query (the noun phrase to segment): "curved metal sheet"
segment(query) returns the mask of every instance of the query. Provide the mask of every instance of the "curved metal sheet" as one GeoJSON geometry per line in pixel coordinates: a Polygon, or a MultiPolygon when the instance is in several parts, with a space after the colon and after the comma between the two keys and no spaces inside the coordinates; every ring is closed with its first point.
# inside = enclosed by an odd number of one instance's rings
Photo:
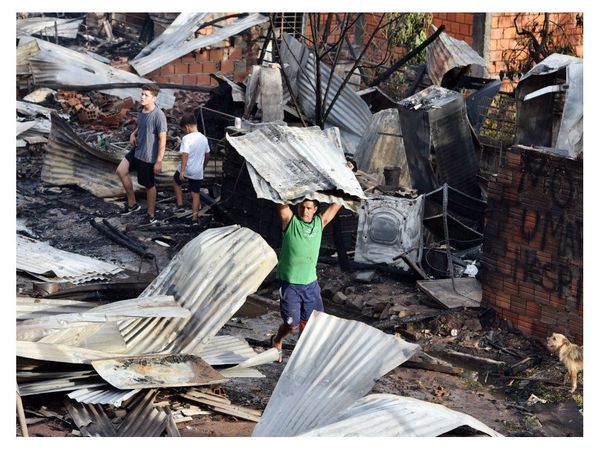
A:
{"type": "Polygon", "coordinates": [[[259,424],[254,429],[253,436],[295,436],[334,422],[342,412],[367,393],[378,378],[407,360],[419,349],[418,345],[409,343],[397,337],[386,334],[361,322],[342,319],[314,310],[275,388],[259,424]]]}
{"type": "Polygon", "coordinates": [[[325,195],[332,203],[341,203],[354,210],[358,209],[357,200],[365,198],[364,194],[351,169],[347,167],[338,132],[335,128],[323,130],[317,127],[302,128],[296,127],[286,127],[274,124],[270,124],[259,128],[252,132],[238,137],[227,136],[227,140],[249,163],[248,170],[258,197],[267,199],[279,203],[287,202],[296,203],[306,198],[314,198],[318,195],[325,195]]]}
{"type": "Polygon", "coordinates": [[[131,64],[139,75],[144,75],[170,62],[195,50],[215,44],[239,33],[251,27],[267,21],[268,17],[262,15],[257,13],[252,13],[245,17],[236,19],[231,23],[220,28],[213,27],[214,31],[211,34],[187,41],[185,40],[193,30],[200,25],[198,22],[200,16],[193,15],[184,17],[176,26],[181,26],[182,34],[179,36],[179,30],[171,25],[163,34],[168,32],[173,33],[177,33],[177,38],[172,41],[166,40],[162,41],[150,54],[132,60],[131,64]],[[187,35],[181,39],[183,34],[187,35]]]}
{"type": "Polygon", "coordinates": [[[54,279],[61,279],[76,284],[95,279],[105,279],[124,270],[113,264],[78,254],[57,249],[44,242],[39,241],[17,234],[17,247],[16,264],[17,270],[21,270],[29,273],[55,277],[54,279]]]}
{"type": "Polygon", "coordinates": [[[68,394],[68,397],[80,403],[89,404],[109,404],[118,408],[125,401],[132,397],[141,390],[137,389],[130,390],[108,389],[102,389],[84,388],[73,391],[68,394]]]}
{"type": "MultiPolygon", "coordinates": [[[[478,54],[464,41],[455,38],[444,32],[442,32],[427,48],[427,68],[429,77],[435,85],[441,85],[443,78],[446,73],[454,68],[476,65],[481,67],[487,74],[487,65],[484,59],[478,54]]],[[[438,28],[431,24],[432,34],[438,28]]]]}
{"type": "Polygon", "coordinates": [[[67,19],[47,17],[31,17],[33,18],[17,19],[16,25],[17,29],[17,37],[28,35],[39,35],[51,37],[55,37],[55,36],[73,39],[77,37],[79,27],[83,21],[83,19],[67,19]]]}
{"type": "Polygon", "coordinates": [[[335,423],[311,430],[301,436],[359,437],[436,437],[462,426],[468,426],[487,435],[496,437],[502,435],[471,416],[463,413],[454,411],[442,405],[390,394],[372,394],[361,399],[344,412],[335,423]]]}
{"type": "MultiPolygon", "coordinates": [[[[19,47],[23,46],[25,53],[18,58],[18,65],[28,63],[36,85],[42,86],[47,84],[56,85],[69,85],[80,86],[110,83],[152,83],[152,80],[142,78],[137,75],[111,66],[98,61],[88,55],[39,39],[26,37],[21,39],[19,47]],[[35,45],[30,44],[33,40],[35,45]]],[[[122,98],[131,97],[138,100],[141,93],[141,88],[123,88],[103,90],[101,92],[122,98]]],[[[157,104],[160,108],[169,109],[173,107],[175,98],[172,90],[163,89],[158,93],[157,104]]]]}
{"type": "Polygon", "coordinates": [[[181,307],[191,310],[192,316],[188,319],[156,318],[122,322],[120,327],[131,355],[162,351],[190,353],[200,351],[243,304],[249,294],[255,292],[277,263],[276,254],[260,235],[246,228],[235,225],[227,227],[208,229],[184,246],[168,265],[140,296],[173,295],[181,307]]]}

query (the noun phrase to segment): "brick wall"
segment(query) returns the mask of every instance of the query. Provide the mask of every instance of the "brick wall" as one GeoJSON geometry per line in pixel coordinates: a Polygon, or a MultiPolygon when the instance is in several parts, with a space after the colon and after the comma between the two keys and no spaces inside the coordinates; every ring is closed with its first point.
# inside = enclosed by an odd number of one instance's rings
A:
{"type": "MultiPolygon", "coordinates": [[[[502,71],[506,70],[504,62],[505,57],[504,52],[518,47],[518,38],[514,24],[514,20],[517,15],[516,13],[492,13],[491,24],[490,46],[489,61],[488,69],[491,75],[497,75],[502,71]]],[[[568,40],[575,50],[578,57],[583,57],[583,27],[577,27],[577,13],[550,13],[551,31],[554,29],[554,34],[558,36],[560,32],[562,28],[568,40]]],[[[527,13],[519,15],[517,22],[520,28],[526,24],[528,29],[532,23],[537,23],[538,30],[542,25],[544,17],[543,13],[527,13]]]]}
{"type": "Polygon", "coordinates": [[[506,155],[506,165],[500,169],[497,179],[489,184],[483,252],[483,301],[494,307],[501,317],[508,320],[526,334],[543,338],[554,332],[570,335],[579,344],[583,344],[583,163],[519,146],[511,148],[506,155]]]}
{"type": "Polygon", "coordinates": [[[150,73],[146,77],[160,83],[170,83],[208,86],[218,84],[208,75],[212,73],[223,75],[234,81],[243,81],[248,73],[252,63],[245,57],[246,49],[246,43],[243,36],[235,36],[233,47],[227,43],[226,47],[197,50],[173,61],[150,73]]]}
{"type": "Polygon", "coordinates": [[[471,46],[473,45],[473,13],[433,13],[432,24],[438,27],[442,24],[446,25],[445,32],[453,37],[464,41],[471,46]]]}

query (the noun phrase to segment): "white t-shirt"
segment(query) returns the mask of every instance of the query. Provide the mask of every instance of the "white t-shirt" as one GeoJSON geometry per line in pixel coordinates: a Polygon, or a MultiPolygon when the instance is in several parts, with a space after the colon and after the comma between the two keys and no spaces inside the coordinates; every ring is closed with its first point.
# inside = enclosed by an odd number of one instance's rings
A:
{"type": "MultiPolygon", "coordinates": [[[[207,138],[201,132],[193,132],[183,136],[179,151],[181,153],[189,153],[185,174],[186,178],[197,180],[203,180],[205,155],[210,152],[207,138]]],[[[181,163],[179,163],[176,170],[181,173],[181,163]]]]}

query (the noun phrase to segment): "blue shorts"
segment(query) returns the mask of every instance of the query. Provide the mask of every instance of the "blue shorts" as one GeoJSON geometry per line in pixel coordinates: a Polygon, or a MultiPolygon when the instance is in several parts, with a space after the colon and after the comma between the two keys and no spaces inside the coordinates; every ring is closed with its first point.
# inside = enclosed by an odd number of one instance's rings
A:
{"type": "Polygon", "coordinates": [[[292,327],[298,326],[301,320],[307,322],[313,310],[323,311],[323,305],[321,295],[321,291],[317,280],[309,284],[292,284],[285,281],[281,281],[280,294],[281,294],[280,307],[281,316],[285,324],[292,327]]]}

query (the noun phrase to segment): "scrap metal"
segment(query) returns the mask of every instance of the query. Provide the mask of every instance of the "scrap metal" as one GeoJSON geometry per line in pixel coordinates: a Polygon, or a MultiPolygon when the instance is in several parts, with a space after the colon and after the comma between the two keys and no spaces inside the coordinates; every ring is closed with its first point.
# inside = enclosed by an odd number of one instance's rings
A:
{"type": "MultiPolygon", "coordinates": [[[[322,96],[326,92],[325,104],[329,105],[338,91],[342,90],[341,94],[337,99],[326,120],[326,127],[338,127],[344,143],[345,153],[354,154],[360,140],[370,123],[372,114],[364,100],[346,84],[342,89],[343,79],[330,68],[324,64],[320,64],[320,75],[322,96]],[[327,92],[327,85],[331,85],[327,92]]],[[[285,32],[280,47],[282,65],[287,77],[290,81],[292,94],[298,101],[304,115],[311,120],[315,121],[315,109],[316,101],[324,101],[316,98],[316,75],[315,56],[306,46],[285,32]]]]}
{"type": "Polygon", "coordinates": [[[503,436],[483,423],[469,415],[452,410],[442,405],[411,398],[388,394],[371,394],[359,400],[342,414],[335,422],[302,434],[302,436],[359,437],[436,437],[460,427],[466,426],[493,437],[503,436]]]}
{"type": "MultiPolygon", "coordinates": [[[[23,37],[17,47],[18,63],[23,68],[28,67],[33,76],[34,84],[39,87],[49,87],[75,85],[77,86],[96,85],[103,83],[152,83],[152,80],[146,79],[103,63],[85,54],[40,39],[23,37]]],[[[105,89],[100,92],[123,98],[131,97],[136,99],[140,98],[141,88],[126,88],[122,89],[105,89]]],[[[172,90],[163,89],[158,93],[157,105],[165,110],[173,107],[175,100],[172,90]]]]}
{"type": "Polygon", "coordinates": [[[339,134],[335,128],[322,130],[317,127],[302,128],[294,127],[285,127],[273,124],[268,124],[250,133],[237,137],[227,136],[227,140],[248,163],[247,167],[257,196],[278,203],[289,202],[295,204],[306,198],[310,198],[329,203],[338,203],[353,211],[358,211],[358,200],[365,198],[364,194],[351,169],[346,165],[339,134]],[[330,194],[335,190],[341,194],[330,194]]]}
{"type": "Polygon", "coordinates": [[[410,199],[388,196],[370,196],[361,204],[357,234],[356,249],[354,258],[356,262],[371,263],[386,263],[406,271],[411,269],[403,260],[394,258],[404,253],[411,261],[420,261],[422,252],[422,242],[423,230],[422,221],[424,205],[424,199],[422,195],[414,199],[410,199]]]}
{"type": "Polygon", "coordinates": [[[82,388],[69,393],[68,397],[80,403],[89,404],[108,404],[116,407],[120,407],[122,403],[128,400],[140,391],[139,389],[126,390],[112,389],[86,388],[82,388]]]}
{"type": "Polygon", "coordinates": [[[386,334],[361,322],[346,320],[314,310],[273,392],[261,419],[253,431],[253,436],[296,436],[335,421],[345,409],[369,392],[376,380],[408,359],[419,349],[418,345],[406,342],[400,338],[386,334]]]}
{"type": "MultiPolygon", "coordinates": [[[[441,86],[444,80],[444,76],[453,69],[457,68],[461,70],[461,74],[472,70],[472,66],[479,66],[483,71],[487,72],[487,62],[469,46],[466,42],[456,39],[443,31],[436,40],[427,47],[427,66],[428,74],[434,85],[441,86]]],[[[438,28],[431,24],[432,33],[438,28]]]]}
{"type": "Polygon", "coordinates": [[[276,265],[277,255],[259,235],[248,229],[234,225],[227,227],[208,229],[184,246],[159,275],[142,293],[139,297],[148,297],[158,295],[173,295],[179,304],[193,313],[189,319],[152,318],[124,322],[120,328],[127,343],[129,355],[166,351],[176,353],[190,353],[204,347],[241,306],[249,294],[256,291],[264,279],[276,265]]]}
{"type": "Polygon", "coordinates": [[[17,234],[17,253],[16,264],[17,270],[25,271],[39,278],[46,280],[51,279],[55,281],[58,279],[77,284],[93,280],[106,279],[124,270],[115,265],[93,258],[57,249],[44,242],[39,241],[17,234]]]}
{"type": "Polygon", "coordinates": [[[573,159],[581,156],[583,149],[583,60],[576,57],[554,53],[543,60],[521,78],[515,92],[517,100],[517,143],[531,146],[556,148],[568,152],[568,157],[573,159]],[[564,101],[558,121],[554,112],[557,108],[560,101],[564,101]]]}
{"type": "Polygon", "coordinates": [[[182,13],[163,34],[167,33],[168,39],[164,38],[152,45],[152,51],[149,55],[143,52],[131,61],[132,67],[142,76],[170,62],[195,50],[212,45],[236,35],[249,28],[267,21],[268,17],[255,13],[249,14],[245,17],[237,19],[221,28],[214,28],[211,34],[186,41],[189,36],[199,25],[199,21],[204,17],[202,13],[192,14],[182,13]]]}
{"type": "Polygon", "coordinates": [[[358,169],[376,177],[381,185],[384,181],[384,167],[400,167],[400,186],[411,187],[410,174],[408,168],[399,116],[398,109],[386,109],[374,114],[370,123],[360,141],[353,158],[357,165],[358,169]]]}
{"type": "Polygon", "coordinates": [[[17,31],[17,37],[32,35],[39,35],[49,37],[62,37],[71,39],[75,39],[83,19],[69,19],[46,17],[31,17],[33,18],[17,19],[16,23],[17,31]]]}

